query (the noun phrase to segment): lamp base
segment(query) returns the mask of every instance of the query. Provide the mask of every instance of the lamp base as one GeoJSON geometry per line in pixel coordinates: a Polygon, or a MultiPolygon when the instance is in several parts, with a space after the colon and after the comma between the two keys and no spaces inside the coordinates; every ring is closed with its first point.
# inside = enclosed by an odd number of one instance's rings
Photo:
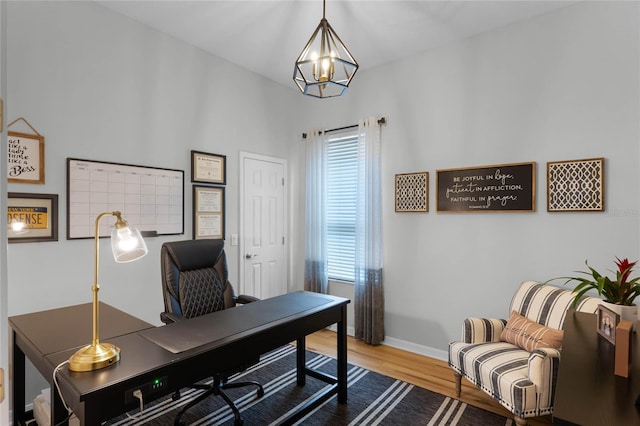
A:
{"type": "Polygon", "coordinates": [[[82,348],[69,358],[69,370],[73,371],[82,372],[91,371],[103,368],[116,363],[120,360],[120,350],[117,346],[107,343],[99,343],[96,345],[89,345],[82,348]]]}

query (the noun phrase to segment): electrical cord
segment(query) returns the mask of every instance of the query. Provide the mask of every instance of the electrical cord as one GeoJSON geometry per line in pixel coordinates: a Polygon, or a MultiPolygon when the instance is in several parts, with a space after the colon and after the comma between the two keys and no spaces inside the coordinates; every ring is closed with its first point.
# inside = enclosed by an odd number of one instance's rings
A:
{"type": "Polygon", "coordinates": [[[66,403],[60,389],[57,379],[57,372],[65,365],[69,363],[69,360],[66,360],[58,365],[53,372],[53,380],[55,388],[68,414],[64,419],[54,425],[55,426],[59,426],[66,422],[70,419],[72,415],[72,411],[66,403]]]}
{"type": "Polygon", "coordinates": [[[133,393],[133,396],[139,400],[140,407],[140,411],[141,412],[136,415],[132,415],[128,413],[126,413],[127,417],[131,419],[136,419],[142,416],[144,411],[144,406],[143,397],[142,393],[140,389],[136,389],[133,393]]]}

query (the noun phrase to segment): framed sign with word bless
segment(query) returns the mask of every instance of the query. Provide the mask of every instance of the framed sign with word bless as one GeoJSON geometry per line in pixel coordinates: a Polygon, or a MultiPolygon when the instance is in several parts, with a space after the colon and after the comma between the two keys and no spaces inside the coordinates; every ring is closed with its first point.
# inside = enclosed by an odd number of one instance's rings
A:
{"type": "Polygon", "coordinates": [[[536,162],[520,163],[440,170],[436,170],[437,212],[535,212],[535,176],[536,162]]]}

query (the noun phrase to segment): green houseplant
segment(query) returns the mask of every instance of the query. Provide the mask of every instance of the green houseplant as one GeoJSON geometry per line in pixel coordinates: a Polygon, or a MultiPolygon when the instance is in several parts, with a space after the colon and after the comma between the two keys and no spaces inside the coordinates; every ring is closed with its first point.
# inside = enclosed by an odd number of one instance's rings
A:
{"type": "Polygon", "coordinates": [[[629,278],[637,262],[629,262],[627,258],[622,259],[616,258],[616,264],[618,269],[615,273],[615,280],[609,277],[600,273],[592,267],[585,261],[589,271],[575,271],[582,276],[568,277],[559,277],[566,279],[565,285],[570,282],[576,282],[578,283],[573,290],[575,294],[574,307],[581,297],[590,290],[594,290],[602,297],[604,301],[614,305],[633,306],[635,300],[640,294],[640,277],[629,278]]]}

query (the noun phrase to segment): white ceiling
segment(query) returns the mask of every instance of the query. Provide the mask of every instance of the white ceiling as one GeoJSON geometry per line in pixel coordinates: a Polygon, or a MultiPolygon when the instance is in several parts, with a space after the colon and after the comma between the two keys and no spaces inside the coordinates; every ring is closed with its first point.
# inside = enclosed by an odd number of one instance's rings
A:
{"type": "MultiPolygon", "coordinates": [[[[123,1],[97,1],[106,7],[286,86],[295,88],[292,78],[294,62],[322,18],[322,0],[201,0],[191,1],[151,0],[123,1]]],[[[506,1],[414,0],[328,0],[326,4],[326,18],[360,65],[360,72],[404,57],[558,9],[573,4],[577,1],[517,0],[506,1]]]]}

